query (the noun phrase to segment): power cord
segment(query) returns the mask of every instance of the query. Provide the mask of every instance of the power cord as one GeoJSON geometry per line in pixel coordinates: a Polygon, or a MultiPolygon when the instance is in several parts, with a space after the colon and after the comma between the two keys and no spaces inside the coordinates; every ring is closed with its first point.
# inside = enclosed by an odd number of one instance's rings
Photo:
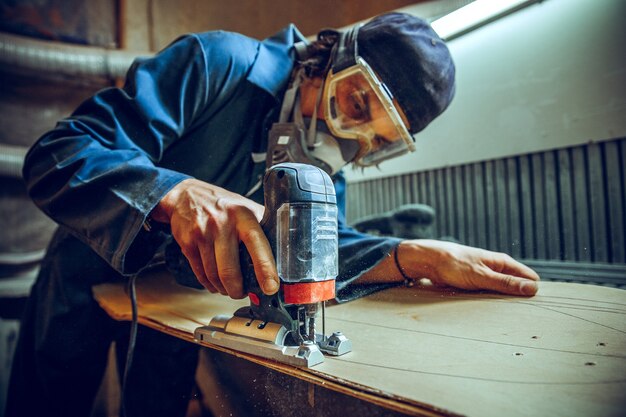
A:
{"type": "Polygon", "coordinates": [[[132,365],[137,334],[138,326],[137,300],[136,293],[136,287],[135,283],[138,273],[130,277],[128,285],[128,290],[131,303],[132,318],[131,323],[128,347],[122,382],[120,403],[121,401],[120,413],[121,417],[127,416],[125,400],[125,395],[129,371],[132,365]]]}
{"type": "Polygon", "coordinates": [[[132,315],[128,346],[121,386],[120,403],[120,417],[127,417],[127,413],[125,401],[125,393],[128,385],[128,376],[132,365],[138,330],[138,311],[136,289],[136,280],[138,276],[149,270],[166,267],[164,251],[159,250],[151,262],[129,277],[127,289],[131,303],[131,313],[132,315]]]}

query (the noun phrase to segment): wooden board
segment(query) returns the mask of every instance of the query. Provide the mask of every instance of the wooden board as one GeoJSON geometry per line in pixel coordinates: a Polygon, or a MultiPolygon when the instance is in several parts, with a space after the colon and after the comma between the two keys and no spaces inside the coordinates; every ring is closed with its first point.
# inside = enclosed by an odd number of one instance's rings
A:
{"type": "MultiPolygon", "coordinates": [[[[603,287],[578,284],[542,282],[539,294],[531,299],[485,293],[472,293],[426,287],[398,288],[327,309],[327,331],[342,330],[353,342],[353,352],[338,358],[327,357],[324,363],[309,369],[296,368],[245,354],[219,349],[298,378],[407,414],[420,415],[517,416],[539,415],[562,416],[624,416],[626,407],[626,291],[603,287]]],[[[167,273],[155,272],[137,278],[137,287],[140,323],[193,342],[193,330],[198,326],[207,324],[214,315],[231,313],[246,302],[178,286],[167,273]]],[[[130,320],[130,304],[123,285],[106,284],[94,288],[95,298],[111,316],[119,320],[130,320]]]]}

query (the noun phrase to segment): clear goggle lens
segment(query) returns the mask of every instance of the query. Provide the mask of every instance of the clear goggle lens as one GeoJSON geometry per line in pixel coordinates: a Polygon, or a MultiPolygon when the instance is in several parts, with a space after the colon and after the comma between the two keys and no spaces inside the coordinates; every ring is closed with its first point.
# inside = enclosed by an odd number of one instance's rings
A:
{"type": "Polygon", "coordinates": [[[326,79],[325,91],[326,111],[326,121],[333,135],[341,138],[358,140],[361,146],[361,150],[354,162],[362,166],[376,165],[384,160],[415,150],[413,139],[394,104],[391,94],[367,64],[359,58],[356,65],[341,71],[335,74],[331,72],[326,79]]]}

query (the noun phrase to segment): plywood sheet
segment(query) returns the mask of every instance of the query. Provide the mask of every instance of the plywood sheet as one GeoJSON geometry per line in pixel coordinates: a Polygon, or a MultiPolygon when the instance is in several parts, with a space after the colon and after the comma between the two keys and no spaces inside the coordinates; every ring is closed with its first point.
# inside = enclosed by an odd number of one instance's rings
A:
{"type": "MultiPolygon", "coordinates": [[[[515,416],[538,415],[565,416],[624,416],[626,397],[626,291],[589,285],[543,282],[538,296],[531,298],[520,298],[493,294],[463,292],[420,287],[394,289],[352,302],[327,308],[327,330],[341,330],[353,341],[354,351],[339,358],[327,358],[324,363],[310,369],[295,368],[237,352],[231,353],[280,371],[408,414],[425,415],[515,416]]],[[[191,341],[194,328],[207,323],[215,314],[228,314],[247,302],[177,286],[167,273],[153,273],[139,277],[137,284],[140,323],[191,341]]],[[[96,298],[109,314],[120,320],[130,320],[130,303],[123,285],[105,284],[94,289],[96,298]]]]}

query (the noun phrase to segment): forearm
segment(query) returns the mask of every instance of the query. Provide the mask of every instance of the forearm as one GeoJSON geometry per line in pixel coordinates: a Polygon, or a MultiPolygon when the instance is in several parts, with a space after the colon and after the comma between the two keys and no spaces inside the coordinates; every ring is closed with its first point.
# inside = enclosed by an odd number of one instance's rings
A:
{"type": "Polygon", "coordinates": [[[131,149],[121,149],[113,151],[94,138],[79,130],[79,126],[69,121],[63,121],[57,128],[46,135],[34,145],[27,156],[24,166],[24,176],[30,197],[52,219],[69,230],[121,273],[132,273],[151,257],[150,251],[158,242],[147,241],[142,234],[141,227],[147,215],[169,189],[187,176],[154,166],[147,156],[131,149]]]}
{"type": "Polygon", "coordinates": [[[39,207],[58,223],[64,225],[122,273],[131,272],[127,266],[130,261],[135,269],[151,256],[148,242],[155,236],[145,236],[141,228],[148,214],[171,188],[189,176],[172,170],[165,169],[161,164],[163,156],[171,145],[180,139],[212,98],[206,92],[206,79],[202,75],[206,73],[204,60],[198,41],[191,36],[176,42],[153,58],[136,61],[129,70],[124,88],[111,88],[102,90],[81,104],[71,116],[59,122],[55,128],[38,140],[26,157],[24,168],[24,176],[30,196],[39,207]]]}
{"type": "Polygon", "coordinates": [[[432,263],[436,262],[436,255],[431,251],[422,243],[427,241],[414,240],[412,241],[402,241],[388,256],[384,258],[375,266],[361,275],[356,282],[360,284],[385,283],[397,283],[405,281],[408,278],[415,279],[432,277],[433,271],[432,263]]]}

